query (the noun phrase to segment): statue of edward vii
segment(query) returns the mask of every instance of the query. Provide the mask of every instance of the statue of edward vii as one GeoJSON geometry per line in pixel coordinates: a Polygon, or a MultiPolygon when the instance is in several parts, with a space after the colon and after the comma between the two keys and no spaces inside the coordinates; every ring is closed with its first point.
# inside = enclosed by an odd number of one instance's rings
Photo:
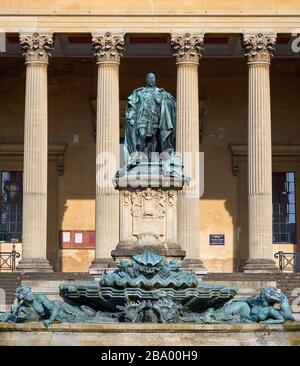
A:
{"type": "Polygon", "coordinates": [[[176,114],[176,102],[174,97],[162,88],[155,87],[156,79],[154,73],[148,73],[146,77],[146,86],[134,90],[132,94],[128,97],[128,103],[125,114],[126,119],[125,132],[125,161],[129,162],[135,153],[143,153],[150,161],[151,157],[151,153],[158,153],[167,152],[170,154],[175,151],[175,136],[176,114]]]}

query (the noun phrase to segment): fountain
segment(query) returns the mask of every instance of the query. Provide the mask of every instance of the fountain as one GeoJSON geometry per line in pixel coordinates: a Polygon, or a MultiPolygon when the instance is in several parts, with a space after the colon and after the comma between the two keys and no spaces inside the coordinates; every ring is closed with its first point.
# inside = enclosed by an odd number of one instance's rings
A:
{"type": "Polygon", "coordinates": [[[51,301],[45,296],[41,294],[34,294],[28,286],[22,285],[16,291],[16,301],[11,312],[0,314],[0,321],[20,323],[21,322],[43,321],[46,327],[55,322],[64,323],[120,323],[124,322],[141,323],[196,323],[205,324],[228,323],[257,323],[280,324],[293,319],[286,296],[272,287],[263,288],[259,294],[248,298],[234,298],[239,288],[230,286],[223,286],[212,284],[199,280],[194,272],[184,271],[176,260],[169,261],[164,257],[149,250],[141,254],[134,255],[131,260],[122,260],[118,263],[118,267],[113,273],[104,273],[98,281],[84,282],[76,285],[60,284],[60,293],[65,301],[51,301]]]}

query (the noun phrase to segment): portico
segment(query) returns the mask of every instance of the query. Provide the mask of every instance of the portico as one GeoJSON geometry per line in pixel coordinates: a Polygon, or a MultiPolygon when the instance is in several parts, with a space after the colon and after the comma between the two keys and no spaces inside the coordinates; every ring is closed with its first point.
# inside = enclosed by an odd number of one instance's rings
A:
{"type": "MultiPolygon", "coordinates": [[[[184,16],[159,14],[154,28],[154,19],[149,15],[106,15],[67,15],[62,11],[53,24],[50,16],[37,15],[36,31],[32,32],[22,31],[22,21],[31,24],[29,16],[19,17],[15,24],[9,16],[0,16],[0,24],[11,39],[16,36],[21,45],[7,39],[9,57],[6,62],[4,53],[1,68],[8,67],[10,58],[18,59],[17,69],[27,71],[23,82],[26,86],[23,113],[24,139],[0,133],[0,143],[24,142],[23,185],[23,219],[22,258],[17,271],[38,271],[67,270],[100,272],[112,262],[111,253],[117,246],[119,239],[119,194],[110,183],[106,186],[96,183],[105,162],[98,157],[103,153],[111,153],[115,159],[115,167],[107,166],[108,174],[112,173],[120,166],[120,142],[124,135],[122,122],[127,95],[132,88],[139,86],[148,70],[156,72],[160,84],[168,86],[176,96],[177,112],[176,147],[182,155],[189,176],[197,176],[195,160],[185,160],[185,153],[189,152],[196,158],[198,151],[204,151],[204,196],[190,198],[188,186],[178,197],[178,242],[186,253],[185,264],[191,267],[196,266],[216,272],[228,271],[272,272],[277,270],[274,260],[272,202],[272,137],[276,145],[287,146],[291,136],[281,132],[281,120],[275,112],[275,126],[273,122],[274,109],[281,111],[286,107],[280,104],[279,82],[287,69],[288,78],[295,74],[299,64],[291,49],[291,33],[300,21],[300,17],[284,13],[266,19],[248,14],[243,17],[233,13],[227,16],[198,14],[184,16]],[[47,194],[52,184],[47,177],[48,156],[53,143],[66,144],[64,175],[57,176],[58,186],[56,221],[54,227],[57,234],[51,245],[55,264],[49,264],[47,257],[47,194]],[[241,155],[249,162],[245,167],[238,167],[238,178],[232,174],[232,158],[241,161],[241,155]],[[225,243],[219,246],[210,243],[210,235],[225,234],[225,243]],[[243,196],[247,201],[248,208],[240,206],[236,193],[238,183],[243,196]],[[276,102],[271,102],[272,75],[275,81],[276,102]],[[228,145],[243,145],[247,149],[229,151],[228,145]],[[270,75],[270,66],[274,61],[276,70],[270,75]],[[68,48],[72,49],[73,55],[65,56],[68,48]],[[246,234],[241,222],[248,222],[246,234]],[[65,70],[68,76],[63,80],[61,70],[65,70]],[[24,51],[24,65],[19,62],[24,51]],[[222,258],[218,263],[214,258],[222,258]]],[[[298,170],[297,152],[286,153],[287,162],[273,160],[279,172],[294,172],[298,170]]],[[[288,118],[295,131],[295,137],[291,145],[298,146],[295,108],[288,118]]],[[[297,242],[287,244],[297,250],[297,242]]],[[[6,164],[3,171],[12,169],[6,164]]],[[[285,94],[283,85],[280,93],[285,94]]]]}

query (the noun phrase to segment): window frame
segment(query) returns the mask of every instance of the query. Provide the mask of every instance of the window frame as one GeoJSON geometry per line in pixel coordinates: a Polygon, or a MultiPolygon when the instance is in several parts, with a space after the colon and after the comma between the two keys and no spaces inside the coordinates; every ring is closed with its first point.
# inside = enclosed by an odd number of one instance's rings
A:
{"type": "MultiPolygon", "coordinates": [[[[296,180],[297,174],[296,170],[289,169],[287,170],[272,170],[272,244],[275,245],[281,245],[279,244],[288,245],[297,245],[298,241],[298,237],[297,233],[298,229],[297,220],[297,189],[296,180]],[[293,180],[294,188],[294,200],[295,214],[294,212],[295,218],[295,229],[293,234],[295,235],[295,239],[292,243],[292,241],[274,241],[274,233],[273,229],[274,221],[274,206],[273,197],[274,194],[273,189],[273,177],[275,173],[279,174],[283,174],[287,175],[288,173],[292,173],[294,176],[294,182],[293,180]]],[[[290,183],[291,182],[285,180],[284,184],[290,183]]],[[[281,225],[280,221],[277,225],[281,225]]],[[[290,191],[287,191],[288,195],[290,191]]],[[[285,214],[288,215],[288,212],[285,214]]],[[[287,205],[288,207],[288,202],[287,205]]]]}
{"type": "MultiPolygon", "coordinates": [[[[2,186],[3,182],[3,173],[20,173],[21,177],[19,182],[21,182],[20,191],[20,195],[21,199],[20,202],[16,202],[17,208],[16,206],[17,211],[15,213],[15,220],[11,219],[10,210],[8,213],[8,219],[6,223],[7,230],[5,232],[1,230],[0,232],[5,236],[5,240],[1,240],[1,235],[0,238],[0,243],[22,243],[23,235],[23,171],[16,169],[12,170],[4,169],[0,169],[0,182],[1,186],[0,201],[0,214],[2,213],[3,197],[3,190],[2,186]],[[13,232],[9,231],[12,224],[11,221],[16,225],[16,230],[13,232]],[[18,208],[21,213],[21,219],[22,220],[18,221],[18,208]],[[18,227],[19,223],[21,226],[21,231],[18,231],[18,227]],[[11,237],[15,235],[15,238],[11,237]]],[[[15,203],[7,202],[8,207],[15,203]]],[[[11,178],[10,183],[11,185],[11,178]]],[[[0,219],[2,222],[1,218],[0,219]]]]}

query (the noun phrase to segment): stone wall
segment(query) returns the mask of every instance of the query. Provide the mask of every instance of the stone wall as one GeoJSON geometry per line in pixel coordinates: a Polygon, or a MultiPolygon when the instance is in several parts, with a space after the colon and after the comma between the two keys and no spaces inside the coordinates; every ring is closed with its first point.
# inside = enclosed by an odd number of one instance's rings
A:
{"type": "Polygon", "coordinates": [[[167,14],[192,14],[196,13],[205,14],[209,13],[252,14],[263,13],[274,14],[285,14],[300,11],[300,7],[297,1],[293,1],[277,0],[270,2],[263,0],[252,0],[251,2],[239,1],[209,0],[211,1],[201,0],[190,0],[187,2],[175,2],[172,0],[153,0],[150,2],[146,0],[114,0],[114,2],[109,4],[104,0],[89,0],[83,4],[80,0],[72,0],[65,2],[58,0],[48,0],[46,4],[44,0],[27,0],[25,6],[23,1],[17,0],[2,0],[3,13],[53,13],[66,13],[70,14],[75,13],[85,13],[95,14],[99,13],[122,14],[167,14]]]}
{"type": "Polygon", "coordinates": [[[201,324],[121,324],[53,324],[47,330],[42,323],[12,324],[0,323],[0,346],[15,346],[19,345],[26,346],[82,346],[86,345],[101,346],[195,346],[280,346],[295,346],[300,344],[300,324],[291,322],[281,325],[253,324],[215,324],[211,325],[201,324]]]}
{"type": "Polygon", "coordinates": [[[84,281],[92,280],[92,277],[87,273],[63,273],[59,272],[49,273],[21,273],[15,272],[13,273],[0,273],[0,311],[9,311],[14,301],[16,288],[22,284],[26,284],[32,288],[34,292],[42,292],[52,300],[59,299],[59,283],[76,283],[84,281]]]}
{"type": "Polygon", "coordinates": [[[205,281],[211,281],[215,283],[236,285],[244,289],[239,293],[244,294],[251,295],[255,292],[257,293],[262,286],[274,286],[281,290],[288,298],[293,313],[300,313],[300,274],[296,273],[260,274],[252,273],[254,274],[244,273],[209,273],[208,275],[201,278],[205,281]]]}

